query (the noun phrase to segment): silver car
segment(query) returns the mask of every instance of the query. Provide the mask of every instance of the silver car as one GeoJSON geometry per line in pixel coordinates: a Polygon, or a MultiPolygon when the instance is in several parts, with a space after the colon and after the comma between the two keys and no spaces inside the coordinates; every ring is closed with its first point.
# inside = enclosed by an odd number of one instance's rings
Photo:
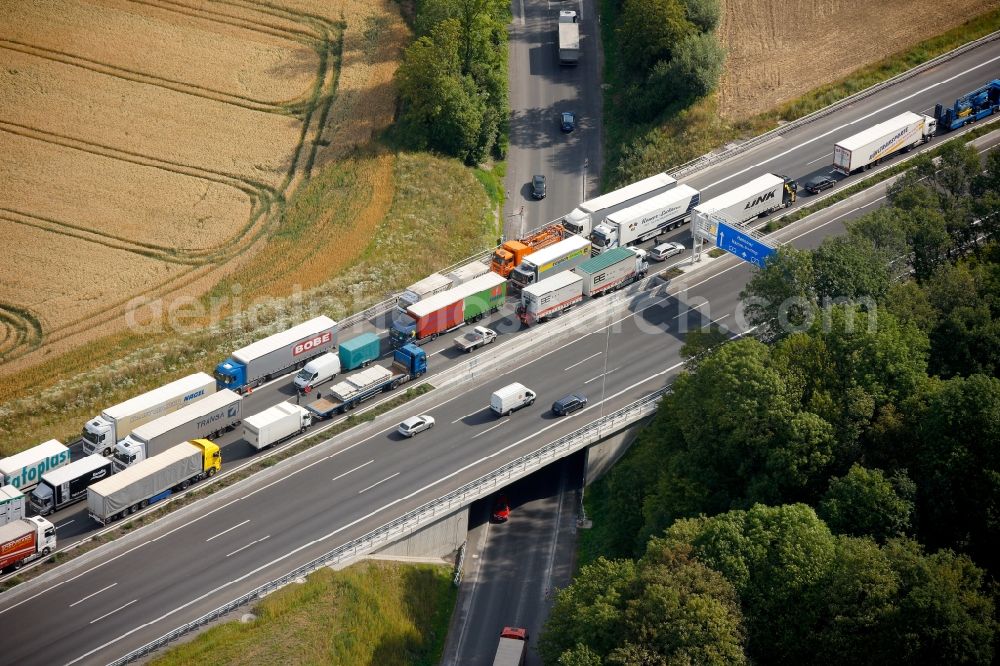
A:
{"type": "Polygon", "coordinates": [[[653,247],[649,252],[649,257],[657,261],[663,261],[668,258],[682,253],[685,249],[683,244],[676,242],[666,242],[653,247]]]}
{"type": "Polygon", "coordinates": [[[428,415],[421,415],[408,418],[401,423],[398,427],[398,432],[405,437],[411,437],[418,433],[433,427],[435,423],[434,418],[428,415]]]}

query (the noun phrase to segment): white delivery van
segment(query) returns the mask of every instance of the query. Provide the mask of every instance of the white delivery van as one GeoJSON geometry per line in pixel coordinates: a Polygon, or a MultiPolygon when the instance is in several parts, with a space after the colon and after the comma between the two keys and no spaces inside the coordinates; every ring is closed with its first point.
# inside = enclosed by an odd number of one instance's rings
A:
{"type": "Polygon", "coordinates": [[[532,404],[536,397],[536,393],[519,383],[513,383],[495,391],[491,396],[490,401],[490,406],[492,410],[500,416],[505,416],[518,409],[532,404]]]}
{"type": "Polygon", "coordinates": [[[336,376],[341,370],[341,362],[339,356],[333,352],[328,352],[308,362],[296,375],[294,379],[294,384],[301,392],[308,388],[312,388],[336,376]]]}

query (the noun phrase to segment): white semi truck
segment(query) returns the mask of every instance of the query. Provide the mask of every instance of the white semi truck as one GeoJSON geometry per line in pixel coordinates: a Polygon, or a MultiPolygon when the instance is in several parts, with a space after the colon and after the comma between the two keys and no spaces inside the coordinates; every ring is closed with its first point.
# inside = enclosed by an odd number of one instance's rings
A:
{"type": "Polygon", "coordinates": [[[283,402],[246,418],[243,423],[244,429],[244,439],[256,449],[260,450],[271,446],[297,434],[303,433],[312,423],[311,413],[301,406],[283,402]]]}
{"type": "Polygon", "coordinates": [[[645,252],[631,248],[616,248],[590,259],[573,269],[582,279],[582,294],[587,297],[597,297],[603,294],[612,292],[645,277],[648,270],[648,265],[644,258],[645,252]]]}
{"type": "Polygon", "coordinates": [[[935,118],[908,111],[836,143],[834,147],[833,160],[833,169],[846,175],[869,168],[882,160],[899,152],[905,152],[918,145],[928,142],[936,131],[937,123],[935,118]]]}
{"type": "Polygon", "coordinates": [[[98,454],[93,454],[54,471],[45,474],[29,496],[29,504],[38,515],[45,516],[86,498],[87,489],[90,485],[110,476],[113,472],[112,460],[98,454]]]}
{"type": "Polygon", "coordinates": [[[563,227],[571,233],[589,238],[594,228],[609,215],[617,211],[634,205],[668,190],[676,185],[677,181],[665,173],[661,173],[583,202],[559,221],[563,227]]]}
{"type": "Polygon", "coordinates": [[[516,289],[522,289],[532,284],[536,284],[545,278],[570,269],[590,257],[591,249],[591,241],[580,236],[573,235],[553,245],[528,255],[517,268],[511,272],[509,286],[516,289]]]}
{"type": "Polygon", "coordinates": [[[12,485],[24,493],[30,492],[40,481],[43,474],[49,471],[69,464],[71,460],[70,449],[56,440],[49,440],[38,445],[9,457],[0,460],[0,485],[12,485]]]}
{"type": "Polygon", "coordinates": [[[115,446],[114,467],[117,473],[155,455],[183,441],[216,436],[235,427],[242,419],[242,395],[229,390],[222,390],[205,399],[138,428],[115,446]]]}
{"type": "Polygon", "coordinates": [[[106,409],[85,424],[83,431],[83,452],[88,455],[98,453],[107,457],[112,455],[115,444],[123,439],[136,428],[214,393],[216,389],[216,381],[208,374],[200,372],[185,377],[106,409]]]}
{"type": "Polygon", "coordinates": [[[593,244],[592,253],[596,255],[618,247],[625,247],[645,241],[679,226],[690,219],[692,209],[700,203],[700,192],[687,185],[678,185],[677,187],[652,197],[630,207],[609,214],[604,221],[593,230],[591,238],[593,244]]]}
{"type": "Polygon", "coordinates": [[[527,326],[558,316],[581,301],[583,297],[583,278],[574,271],[564,271],[525,288],[521,293],[521,301],[517,309],[517,314],[521,321],[527,326]]]}
{"type": "Polygon", "coordinates": [[[715,228],[712,219],[738,225],[781,208],[790,206],[796,199],[797,183],[788,177],[772,174],[765,174],[743,185],[697,205],[693,210],[692,217],[701,218],[705,228],[715,228]]]}
{"type": "Polygon", "coordinates": [[[416,303],[433,295],[447,290],[452,287],[452,278],[447,277],[438,273],[433,273],[427,277],[407,287],[397,300],[397,310],[401,313],[406,313],[407,309],[416,303]]]}
{"type": "Polygon", "coordinates": [[[572,10],[560,10],[558,22],[558,53],[560,65],[576,65],[580,58],[580,33],[577,12],[572,10]]]}

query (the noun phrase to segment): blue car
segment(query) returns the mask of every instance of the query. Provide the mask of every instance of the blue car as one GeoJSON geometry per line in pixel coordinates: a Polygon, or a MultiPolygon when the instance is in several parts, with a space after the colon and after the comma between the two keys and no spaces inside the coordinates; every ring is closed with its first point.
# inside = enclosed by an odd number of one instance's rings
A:
{"type": "Polygon", "coordinates": [[[572,132],[575,128],[576,121],[575,114],[571,112],[563,112],[561,115],[561,131],[567,133],[572,132]]]}

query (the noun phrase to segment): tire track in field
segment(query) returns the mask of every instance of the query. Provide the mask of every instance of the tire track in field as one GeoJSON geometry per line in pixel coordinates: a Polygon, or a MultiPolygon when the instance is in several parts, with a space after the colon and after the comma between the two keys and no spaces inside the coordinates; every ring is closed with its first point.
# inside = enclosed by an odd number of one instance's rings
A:
{"type": "Polygon", "coordinates": [[[0,302],[0,364],[39,347],[44,339],[43,329],[37,317],[24,308],[0,302]]]}

